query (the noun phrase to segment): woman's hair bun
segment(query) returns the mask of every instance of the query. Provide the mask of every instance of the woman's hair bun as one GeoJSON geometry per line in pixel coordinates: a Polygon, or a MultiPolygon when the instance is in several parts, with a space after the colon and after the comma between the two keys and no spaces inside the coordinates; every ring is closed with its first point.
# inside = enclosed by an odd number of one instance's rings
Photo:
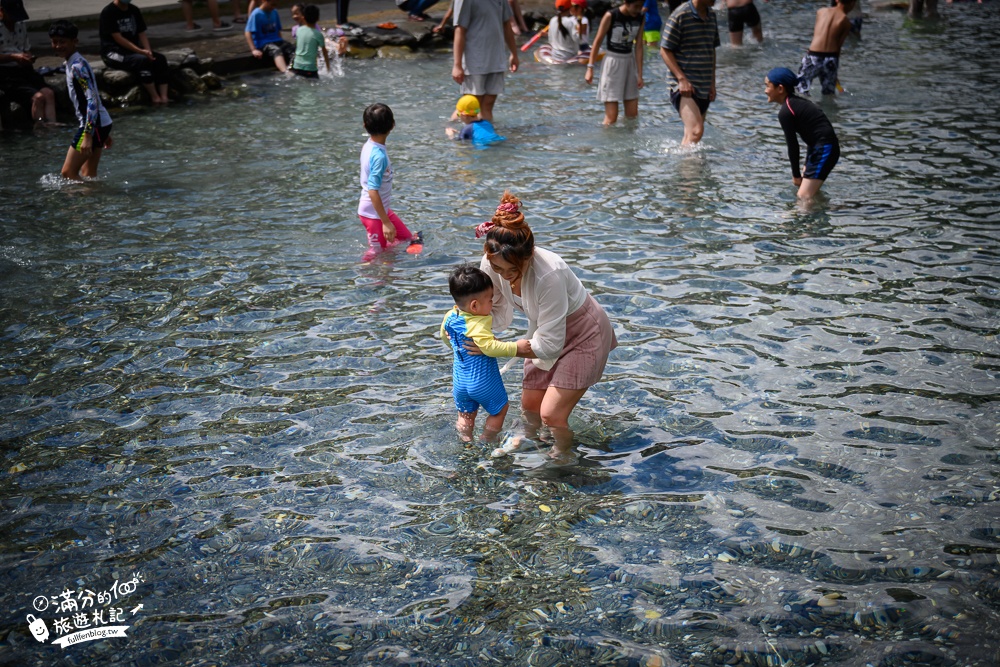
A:
{"type": "Polygon", "coordinates": [[[520,200],[506,189],[500,201],[492,218],[494,224],[510,230],[516,230],[521,228],[524,224],[524,214],[520,211],[521,205],[520,200]]]}

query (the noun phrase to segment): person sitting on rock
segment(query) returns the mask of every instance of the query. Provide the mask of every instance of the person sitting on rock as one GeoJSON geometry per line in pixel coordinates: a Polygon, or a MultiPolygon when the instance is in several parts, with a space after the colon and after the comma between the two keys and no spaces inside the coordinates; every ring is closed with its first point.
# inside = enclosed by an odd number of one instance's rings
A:
{"type": "Polygon", "coordinates": [[[56,120],[55,93],[33,67],[34,57],[30,52],[26,23],[28,16],[23,6],[22,0],[0,0],[0,91],[11,97],[25,107],[30,105],[32,118],[37,123],[53,124],[56,120]]]}
{"type": "Polygon", "coordinates": [[[128,0],[113,0],[100,14],[99,28],[102,60],[110,68],[125,70],[136,74],[154,106],[169,104],[168,91],[168,82],[169,72],[166,58],[161,54],[153,51],[146,35],[146,25],[139,9],[128,0]]]}
{"type": "Polygon", "coordinates": [[[275,8],[273,0],[261,0],[259,6],[252,11],[248,18],[245,30],[245,37],[254,57],[259,59],[266,56],[273,61],[276,68],[283,73],[287,71],[295,53],[295,46],[281,38],[281,24],[279,14],[275,8]]]}

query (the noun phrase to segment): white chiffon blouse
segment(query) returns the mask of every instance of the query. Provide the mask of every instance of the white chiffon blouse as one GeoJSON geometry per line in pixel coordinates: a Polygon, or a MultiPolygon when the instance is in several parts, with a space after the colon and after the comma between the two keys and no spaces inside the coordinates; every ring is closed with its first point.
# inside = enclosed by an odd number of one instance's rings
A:
{"type": "MultiPolygon", "coordinates": [[[[566,336],[566,318],[584,305],[588,294],[586,289],[561,257],[543,248],[535,247],[521,280],[521,293],[522,309],[528,319],[527,337],[530,341],[532,350],[538,358],[531,361],[541,370],[550,370],[562,354],[566,336]]],[[[494,272],[485,254],[482,259],[480,268],[490,276],[494,285],[492,316],[494,332],[501,332],[511,325],[513,318],[514,295],[508,282],[494,272]]]]}

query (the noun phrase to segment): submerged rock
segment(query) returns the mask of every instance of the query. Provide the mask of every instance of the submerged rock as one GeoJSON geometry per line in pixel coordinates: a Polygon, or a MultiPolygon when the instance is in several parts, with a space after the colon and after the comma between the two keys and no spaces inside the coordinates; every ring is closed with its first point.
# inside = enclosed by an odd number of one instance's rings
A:
{"type": "Polygon", "coordinates": [[[184,93],[205,93],[208,87],[206,83],[192,68],[184,67],[172,72],[171,81],[184,93]]]}
{"type": "Polygon", "coordinates": [[[139,86],[134,86],[126,92],[126,94],[116,99],[118,105],[124,107],[142,104],[146,102],[146,96],[144,90],[139,86]]]}
{"type": "Polygon", "coordinates": [[[214,73],[209,71],[201,75],[201,79],[208,90],[218,90],[222,88],[223,84],[221,78],[214,73]]]}
{"type": "Polygon", "coordinates": [[[377,51],[378,58],[389,59],[407,59],[412,58],[416,53],[410,49],[411,48],[398,46],[382,46],[377,51]]]}
{"type": "Polygon", "coordinates": [[[413,47],[417,46],[418,42],[417,38],[411,34],[398,28],[389,30],[378,28],[371,28],[365,30],[362,34],[356,38],[356,41],[365,46],[376,48],[387,46],[402,46],[413,47]]]}

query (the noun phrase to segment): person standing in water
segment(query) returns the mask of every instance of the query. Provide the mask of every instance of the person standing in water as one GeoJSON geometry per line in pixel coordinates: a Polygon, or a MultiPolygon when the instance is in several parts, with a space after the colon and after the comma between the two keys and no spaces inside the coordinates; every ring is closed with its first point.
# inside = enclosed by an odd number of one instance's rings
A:
{"type": "Polygon", "coordinates": [[[716,96],[716,49],[721,43],[718,35],[717,20],[712,0],[691,0],[673,12],[665,25],[660,46],[661,57],[669,70],[673,81],[670,86],[670,100],[680,114],[684,127],[683,145],[697,144],[703,136],[705,119],[709,106],[716,96]]]}
{"type": "Polygon", "coordinates": [[[586,69],[585,80],[589,85],[593,82],[594,64],[603,42],[605,52],[598,91],[598,99],[604,103],[605,113],[603,125],[612,125],[617,121],[619,102],[622,102],[626,118],[637,118],[639,91],[644,85],[642,74],[643,66],[642,23],[643,0],[624,0],[621,5],[608,11],[603,17],[596,33],[586,69]]]}
{"type": "Polygon", "coordinates": [[[504,92],[504,71],[516,72],[519,66],[518,50],[510,20],[513,14],[510,5],[504,0],[454,0],[454,31],[452,79],[461,86],[460,93],[474,95],[479,99],[482,119],[493,122],[493,110],[497,97],[504,92]],[[505,51],[509,52],[509,58],[505,58],[505,51]]]}
{"type": "Polygon", "coordinates": [[[848,15],[858,0],[836,0],[832,6],[822,8],[817,11],[814,33],[808,52],[803,56],[798,76],[799,83],[795,90],[800,94],[809,94],[812,79],[819,76],[823,95],[835,95],[838,80],[840,52],[843,44],[851,30],[851,23],[848,15]]]}
{"type": "Polygon", "coordinates": [[[440,327],[441,338],[453,353],[453,396],[458,414],[456,427],[463,442],[471,442],[477,413],[481,405],[488,414],[483,431],[483,440],[490,441],[496,438],[502,428],[509,404],[496,357],[516,355],[516,342],[500,342],[493,336],[491,311],[494,287],[490,277],[480,269],[469,264],[463,264],[452,271],[449,277],[449,290],[456,304],[445,316],[440,327]],[[482,354],[471,354],[463,347],[466,340],[472,340],[482,354]]]}
{"type": "Polygon", "coordinates": [[[312,4],[308,4],[301,8],[301,14],[303,23],[299,25],[296,37],[296,51],[294,59],[289,69],[293,73],[304,78],[318,78],[318,53],[322,52],[327,72],[330,72],[330,61],[323,33],[316,27],[319,19],[319,10],[317,6],[312,4]]]}
{"type": "Polygon", "coordinates": [[[750,28],[754,37],[758,43],[763,43],[763,36],[760,15],[752,0],[726,0],[728,26],[730,39],[730,43],[735,46],[742,45],[743,39],[744,27],[750,28]]]}
{"type": "Polygon", "coordinates": [[[66,82],[70,98],[79,122],[79,128],[67,152],[61,173],[64,178],[78,180],[97,177],[97,172],[103,149],[112,147],[112,120],[103,105],[92,68],[89,63],[78,51],[78,27],[66,20],[56,20],[50,25],[49,34],[53,51],[65,60],[66,82]]]}
{"type": "Polygon", "coordinates": [[[418,253],[422,247],[419,241],[419,233],[415,236],[390,207],[392,191],[393,171],[385,146],[388,135],[395,127],[394,114],[386,104],[376,103],[366,107],[363,113],[363,123],[369,138],[362,148],[360,156],[360,183],[362,189],[358,207],[358,216],[367,232],[369,247],[361,261],[368,262],[388,247],[404,240],[410,241],[407,252],[418,253]]]}
{"type": "MultiPolygon", "coordinates": [[[[555,443],[549,456],[562,461],[568,456],[573,443],[568,418],[589,387],[600,381],[611,350],[618,344],[608,316],[561,257],[551,251],[535,246],[532,232],[520,210],[521,201],[507,190],[491,219],[475,228],[477,238],[485,236],[484,253],[480,267],[491,278],[493,286],[492,306],[493,330],[498,333],[511,325],[515,308],[523,312],[528,318],[527,338],[515,341],[517,356],[525,359],[521,404],[530,438],[543,424],[550,429],[555,443]]],[[[470,353],[478,353],[474,345],[465,344],[470,353]]]]}
{"type": "Polygon", "coordinates": [[[662,18],[659,12],[659,0],[645,0],[643,8],[644,15],[643,38],[643,45],[651,45],[655,47],[659,44],[661,37],[661,31],[663,23],[662,18]]]}
{"type": "Polygon", "coordinates": [[[805,200],[813,198],[837,163],[840,156],[839,142],[831,123],[823,112],[815,103],[795,95],[796,75],[787,68],[780,67],[770,70],[765,79],[765,92],[769,102],[780,104],[778,119],[784,132],[794,184],[798,187],[798,198],[805,200]],[[804,175],[800,172],[798,136],[807,144],[804,175]]]}

